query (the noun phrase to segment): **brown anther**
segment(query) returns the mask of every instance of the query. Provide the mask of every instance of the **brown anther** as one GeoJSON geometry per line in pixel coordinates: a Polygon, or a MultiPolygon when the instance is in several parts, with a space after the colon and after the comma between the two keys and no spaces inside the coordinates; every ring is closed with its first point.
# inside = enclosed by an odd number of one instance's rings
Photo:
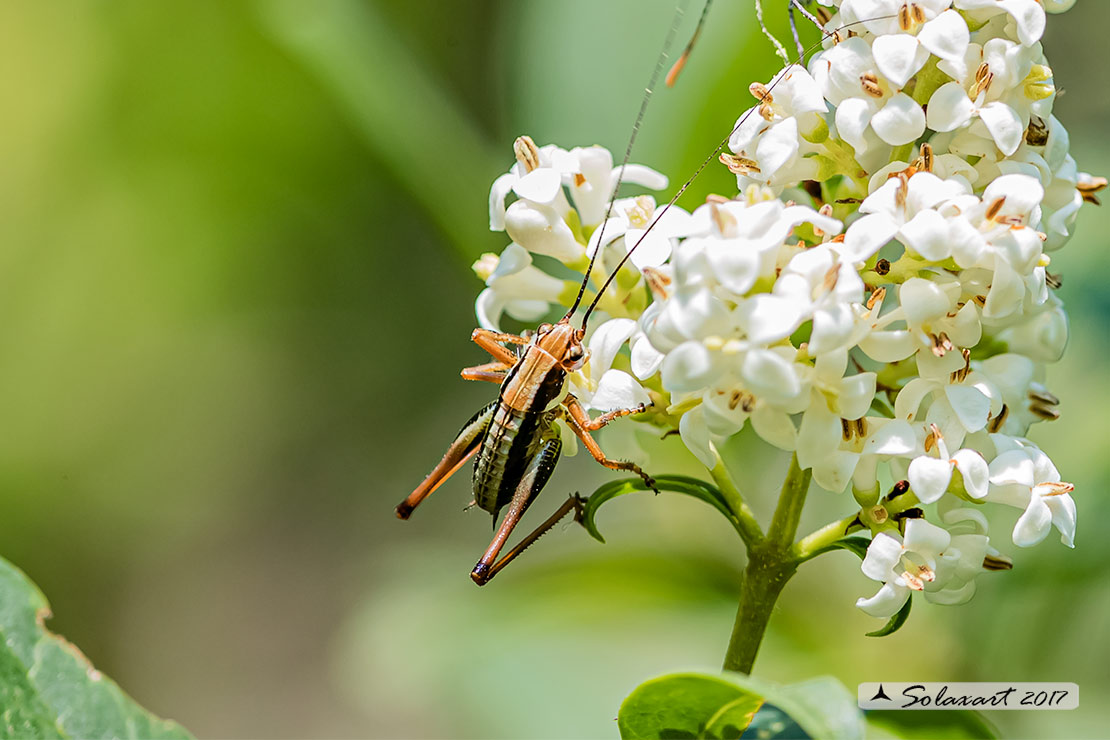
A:
{"type": "Polygon", "coordinates": [[[907,199],[909,180],[912,174],[902,170],[894,175],[899,181],[899,186],[895,193],[895,202],[897,207],[904,207],[907,199]]]}
{"type": "Polygon", "coordinates": [[[1077,189],[1081,195],[1084,201],[1097,205],[1101,205],[1100,201],[1095,194],[1108,186],[1108,180],[1104,177],[1088,177],[1077,183],[1077,189]]]}
{"type": "Polygon", "coordinates": [[[822,6],[818,6],[815,11],[814,14],[822,26],[826,25],[832,18],[832,12],[822,6]]]}
{"type": "Polygon", "coordinates": [[[730,396],[728,403],[728,408],[731,410],[735,410],[740,403],[742,394],[739,390],[733,390],[730,396]]]}
{"type": "Polygon", "coordinates": [[[876,305],[880,304],[885,297],[886,293],[886,287],[881,287],[872,292],[867,301],[866,306],[869,311],[874,309],[876,305]]]}
{"type": "Polygon", "coordinates": [[[985,218],[992,221],[996,219],[1000,212],[1006,200],[1006,196],[1001,196],[996,199],[989,205],[985,214],[985,218]]]}
{"type": "Polygon", "coordinates": [[[911,31],[913,27],[913,18],[911,10],[907,4],[903,4],[898,10],[897,15],[899,26],[902,31],[907,32],[911,31]]]}
{"type": "Polygon", "coordinates": [[[1042,387],[1028,391],[1027,397],[1030,400],[1029,411],[1042,420],[1051,421],[1059,419],[1060,415],[1058,408],[1060,401],[1057,397],[1046,389],[1042,387]]]}
{"type": "Polygon", "coordinates": [[[990,433],[997,433],[1002,427],[1008,417],[1009,412],[1007,404],[1003,404],[998,415],[988,420],[987,428],[990,433]]]}
{"type": "Polygon", "coordinates": [[[580,187],[584,185],[587,181],[586,177],[581,173],[575,172],[573,176],[574,183],[576,187],[580,187]]]}
{"type": "Polygon", "coordinates": [[[1062,276],[1059,274],[1050,273],[1046,271],[1045,276],[1046,285],[1056,291],[1062,287],[1062,276]]]}
{"type": "Polygon", "coordinates": [[[767,87],[761,83],[757,82],[752,82],[749,87],[749,91],[760,103],[773,103],[773,97],[767,87]]]}
{"type": "Polygon", "coordinates": [[[774,120],[774,112],[770,105],[763,103],[758,106],[758,112],[763,119],[770,122],[774,120]]]}
{"type": "Polygon", "coordinates": [[[526,135],[521,135],[515,140],[513,147],[515,156],[517,160],[524,168],[526,172],[531,172],[540,166],[539,151],[531,137],[526,135]]]}
{"type": "Polygon", "coordinates": [[[936,437],[931,433],[927,435],[924,441],[924,450],[926,454],[930,452],[935,447],[936,441],[936,437]]]}
{"type": "Polygon", "coordinates": [[[934,153],[931,145],[927,143],[923,143],[920,148],[921,170],[931,173],[934,167],[934,153]]]}
{"type": "Polygon", "coordinates": [[[672,282],[670,277],[656,268],[652,267],[644,267],[641,271],[649,288],[653,295],[657,300],[664,301],[668,299],[670,295],[669,286],[672,282]]]}
{"type": "Polygon", "coordinates": [[[854,421],[856,436],[861,439],[865,437],[867,432],[867,423],[865,418],[862,417],[854,421]]]}
{"type": "Polygon", "coordinates": [[[873,72],[868,72],[860,76],[861,86],[865,94],[875,98],[883,98],[883,92],[880,86],[878,78],[873,72]]]}
{"type": "Polygon", "coordinates": [[[951,373],[950,378],[950,382],[954,384],[963,382],[971,372],[970,361],[970,357],[971,353],[970,349],[964,348],[961,353],[965,363],[963,367],[951,373]]]}
{"type": "Polygon", "coordinates": [[[1043,491],[1040,495],[1045,496],[1057,496],[1072,493],[1075,488],[1074,484],[1067,482],[1059,481],[1055,482],[1050,481],[1040,483],[1036,486],[1043,491]]]}
{"type": "Polygon", "coordinates": [[[1033,390],[1028,393],[1028,397],[1032,400],[1045,404],[1052,405],[1060,405],[1060,399],[1050,392],[1045,389],[1040,390],[1033,390]]]}
{"type": "Polygon", "coordinates": [[[1013,561],[1009,558],[1001,554],[993,555],[989,554],[985,556],[983,563],[983,569],[989,571],[1006,571],[1013,569],[1013,561]]]}
{"type": "Polygon", "coordinates": [[[886,258],[880,258],[876,263],[874,270],[878,276],[883,276],[889,274],[891,267],[891,263],[886,258]]]}
{"type": "Polygon", "coordinates": [[[706,196],[706,203],[711,203],[720,205],[729,202],[729,200],[727,197],[717,194],[712,193],[706,196]]]}
{"type": "Polygon", "coordinates": [[[850,421],[841,417],[842,431],[842,439],[845,441],[849,441],[852,439],[853,431],[850,421]]]}
{"type": "Polygon", "coordinates": [[[833,243],[843,243],[846,238],[846,234],[842,233],[833,237],[830,241],[833,243]]]}
{"type": "Polygon", "coordinates": [[[1049,134],[1047,126],[1044,120],[1036,116],[1032,116],[1025,135],[1025,140],[1028,145],[1035,147],[1041,147],[1046,145],[1048,140],[1049,134]]]}
{"type": "Polygon", "coordinates": [[[986,296],[982,295],[976,295],[972,297],[972,301],[981,307],[985,307],[986,300],[986,296]]]}
{"type": "Polygon", "coordinates": [[[753,410],[755,403],[755,397],[750,393],[745,392],[742,397],[741,402],[741,410],[749,414],[753,410]]]}
{"type": "Polygon", "coordinates": [[[910,5],[911,17],[916,24],[924,24],[926,21],[926,17],[924,9],[916,3],[911,3],[910,5]]]}
{"type": "MultiPolygon", "coordinates": [[[[818,212],[822,215],[828,217],[832,217],[833,209],[831,204],[825,203],[820,207],[818,212]]],[[[813,225],[813,232],[816,237],[821,238],[825,235],[825,231],[813,225]]]]}
{"type": "Polygon", "coordinates": [[[931,334],[930,337],[932,341],[931,352],[937,357],[943,357],[948,351],[952,351],[955,347],[945,332],[938,334],[931,334]]]}
{"type": "Polygon", "coordinates": [[[840,268],[840,264],[835,264],[827,270],[824,276],[823,283],[823,290],[827,293],[832,291],[836,286],[839,280],[840,268]]]}
{"type": "Polygon", "coordinates": [[[719,161],[727,166],[729,170],[735,174],[756,174],[761,173],[758,164],[754,160],[740,156],[722,152],[719,156],[719,161]]]}

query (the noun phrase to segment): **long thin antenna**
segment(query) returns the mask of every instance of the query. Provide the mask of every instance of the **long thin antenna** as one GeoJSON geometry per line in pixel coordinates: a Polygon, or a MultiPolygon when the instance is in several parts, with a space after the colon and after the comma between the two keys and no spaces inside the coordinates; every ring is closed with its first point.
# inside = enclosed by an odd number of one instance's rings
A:
{"type": "Polygon", "coordinates": [[[699,38],[710,8],[712,0],[706,0],[703,10],[691,39],[678,59],[670,69],[665,79],[665,84],[669,87],[673,87],[679,75],[687,62],[692,51],[696,43],[699,38]]]}
{"type": "Polygon", "coordinates": [[[606,225],[611,215],[613,206],[635,143],[643,119],[649,102],[667,60],[669,51],[685,13],[686,0],[681,0],[676,6],[674,16],[644,95],[635,121],[609,202],[598,232],[598,246],[591,257],[576,299],[561,321],[568,321],[579,305],[585,293],[593,267],[598,255],[603,249],[604,243],[602,239],[606,225]]]}
{"type": "MultiPolygon", "coordinates": [[[[639,238],[620,261],[599,290],[584,314],[581,326],[583,332],[590,315],[610,285],[636,249],[668,210],[726,145],[733,135],[758,107],[754,107],[741,116],[734,127],[705,159],[690,178],[680,188],[647,227],[639,238]]],[[[822,39],[805,50],[807,54],[821,46],[829,38],[850,27],[878,20],[885,20],[898,17],[892,14],[848,23],[830,31],[822,33],[822,39]]],[[[794,66],[798,66],[797,62],[782,69],[768,87],[768,93],[779,83],[794,66]]]]}

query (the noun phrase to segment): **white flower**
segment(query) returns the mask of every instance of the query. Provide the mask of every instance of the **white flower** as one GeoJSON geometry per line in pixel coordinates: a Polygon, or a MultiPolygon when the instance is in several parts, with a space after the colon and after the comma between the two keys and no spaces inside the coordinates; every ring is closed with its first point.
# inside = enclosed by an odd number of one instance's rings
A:
{"type": "Polygon", "coordinates": [[[1050,459],[1036,446],[1023,440],[1013,440],[1002,435],[991,435],[1000,453],[990,464],[990,490],[987,501],[1006,504],[1024,510],[1013,530],[1013,543],[1020,547],[1030,547],[1044,540],[1053,526],[1060,532],[1062,543],[1073,548],[1076,523],[1076,506],[1070,494],[1074,489],[1074,484],[1061,481],[1060,474],[1050,459]]]}
{"type": "Polygon", "coordinates": [[[986,537],[979,535],[960,535],[958,541],[947,531],[922,519],[908,519],[905,524],[905,538],[885,532],[878,533],[872,540],[861,568],[865,575],[884,584],[872,598],[858,600],[856,606],[871,616],[889,618],[899,611],[910,596],[911,591],[924,591],[928,599],[942,603],[958,603],[970,597],[974,587],[968,588],[969,575],[981,571],[986,548],[986,537]]]}
{"type": "Polygon", "coordinates": [[[926,116],[920,105],[901,90],[901,86],[889,80],[883,75],[868,43],[860,37],[853,37],[815,56],[810,64],[814,77],[821,86],[824,95],[836,108],[834,117],[837,133],[860,154],[870,148],[866,133],[871,129],[884,144],[896,146],[914,141],[925,132],[926,116]]]}
{"type": "MultiPolygon", "coordinates": [[[[1029,46],[1039,41],[1043,34],[1045,26],[1045,10],[1040,0],[955,0],[954,5],[959,10],[980,11],[988,15],[1006,13],[1011,17],[1016,28],[1018,38],[1023,45],[1029,46]]],[[[1065,5],[1062,10],[1053,8],[1053,12],[1061,12],[1069,7],[1066,2],[1062,3],[1057,2],[1056,5],[1065,5]]]]}
{"type": "Polygon", "coordinates": [[[940,499],[949,488],[953,470],[959,470],[964,490],[972,499],[982,499],[987,495],[989,484],[988,464],[980,453],[971,449],[961,449],[950,455],[946,444],[937,427],[932,425],[934,445],[938,453],[937,459],[926,455],[916,457],[910,464],[908,470],[908,478],[911,488],[922,503],[932,503],[940,499]]]}
{"type": "Polygon", "coordinates": [[[587,340],[588,360],[583,368],[570,376],[571,391],[586,408],[602,411],[633,408],[642,403],[647,404],[651,399],[646,390],[627,372],[612,368],[613,363],[623,346],[637,329],[636,321],[628,318],[613,318],[597,326],[587,340]]]}
{"type": "Polygon", "coordinates": [[[677,239],[689,235],[693,227],[693,221],[687,211],[673,205],[666,209],[657,211],[655,200],[651,196],[644,195],[633,198],[621,199],[614,202],[611,217],[605,224],[594,229],[586,249],[586,255],[592,257],[597,249],[623,238],[624,250],[621,255],[634,248],[630,261],[639,269],[661,266],[669,257],[677,239]]]}
{"type": "Polygon", "coordinates": [[[481,327],[494,331],[501,331],[499,325],[502,314],[507,313],[515,319],[526,322],[535,322],[547,314],[553,304],[558,304],[567,291],[568,283],[553,277],[533,266],[531,256],[528,251],[516,244],[509,244],[499,257],[491,253],[486,254],[472,266],[476,274],[485,281],[487,287],[479,294],[474,308],[481,327]]]}
{"type": "Polygon", "coordinates": [[[982,45],[969,44],[963,59],[957,61],[942,61],[937,66],[955,79],[937,89],[930,98],[927,108],[927,123],[929,128],[943,133],[971,126],[972,133],[991,138],[1003,155],[1008,156],[1014,154],[1021,142],[1029,120],[1029,112],[1040,102],[1039,111],[1049,104],[1054,92],[1044,66],[1034,66],[1034,50],[1005,39],[994,38],[982,45]]]}
{"type": "Polygon", "coordinates": [[[733,170],[737,174],[739,187],[743,188],[750,182],[764,183],[776,188],[814,177],[817,172],[817,160],[801,155],[817,150],[805,140],[822,122],[819,115],[826,113],[826,103],[816,82],[804,68],[792,67],[774,79],[773,90],[758,84],[750,88],[761,102],[741,115],[729,140],[729,149],[741,158],[734,161],[733,170]],[[755,165],[745,164],[743,160],[751,160],[755,165]]]}

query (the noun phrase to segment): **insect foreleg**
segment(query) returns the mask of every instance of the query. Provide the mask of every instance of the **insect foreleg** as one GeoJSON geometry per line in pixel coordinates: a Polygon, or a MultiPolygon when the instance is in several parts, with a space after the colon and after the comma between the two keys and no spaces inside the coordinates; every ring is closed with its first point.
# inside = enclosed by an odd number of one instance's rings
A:
{"type": "Polygon", "coordinates": [[[508,348],[504,347],[502,343],[525,345],[530,341],[528,338],[513,334],[495,332],[477,327],[472,333],[471,339],[496,360],[509,365],[515,364],[519,358],[508,348]]]}
{"type": "Polygon", "coordinates": [[[529,506],[546,483],[558,459],[561,449],[561,440],[556,436],[545,439],[531,461],[515,490],[505,516],[487,550],[472,571],[471,578],[479,585],[485,585],[505,563],[501,563],[495,570],[494,565],[500,552],[511,533],[522,517],[529,506]]]}
{"type": "Polygon", "coordinates": [[[510,367],[509,365],[503,362],[492,362],[476,366],[463,368],[460,373],[462,378],[468,380],[493,382],[499,384],[503,382],[510,367]]]}
{"type": "Polygon", "coordinates": [[[566,502],[544,522],[491,566],[482,580],[475,579],[479,585],[483,585],[490,580],[511,561],[553,527],[571,511],[575,511],[575,521],[581,521],[585,500],[576,494],[572,494],[566,502]]]}
{"type": "Polygon", "coordinates": [[[444,482],[478,451],[481,439],[493,416],[498,402],[493,402],[485,407],[467,422],[451,444],[442,459],[417,488],[396,507],[395,511],[398,518],[408,519],[414,509],[429,495],[444,482]]]}
{"type": "MultiPolygon", "coordinates": [[[[647,486],[657,493],[659,492],[654,479],[643,471],[638,465],[629,461],[619,461],[607,457],[601,449],[598,443],[590,434],[588,430],[579,419],[587,414],[576,401],[572,401],[567,407],[570,412],[566,418],[568,425],[583,443],[592,456],[602,465],[613,470],[624,470],[632,472],[638,475],[643,479],[647,486]]],[[[624,410],[630,413],[635,413],[635,410],[624,410]]]]}

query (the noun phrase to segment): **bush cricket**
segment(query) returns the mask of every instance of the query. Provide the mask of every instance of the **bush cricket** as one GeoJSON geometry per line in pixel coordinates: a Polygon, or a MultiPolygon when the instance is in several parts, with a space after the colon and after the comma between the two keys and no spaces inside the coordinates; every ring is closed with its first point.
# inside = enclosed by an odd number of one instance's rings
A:
{"type": "MultiPolygon", "coordinates": [[[[620,260],[585,311],[577,327],[570,320],[582,302],[600,247],[592,255],[575,301],[557,323],[540,325],[536,331],[520,335],[475,328],[470,339],[491,355],[494,361],[461,370],[463,379],[499,383],[499,397],[475,414],[461,429],[438,464],[394,510],[399,518],[408,519],[417,506],[469,460],[475,458],[473,477],[474,504],[497,518],[503,508],[509,507],[488,548],[470,573],[474,583],[484,586],[511,561],[572,511],[580,519],[584,499],[573,493],[549,518],[502,556],[508,538],[548,480],[560,456],[562,443],[556,421],[562,418],[592,456],[606,468],[633,472],[658,493],[654,479],[634,463],[608,458],[591,434],[618,418],[646,411],[646,406],[608,411],[593,419],[566,387],[568,374],[582,368],[589,358],[583,342],[590,313],[648,232],[725,146],[753,109],[744,116],[679,189],[620,260]]],[[[641,104],[601,229],[607,222],[641,122],[683,12],[680,5],[641,104]]],[[[672,84],[686,61],[704,23],[711,0],[707,1],[689,44],[667,76],[667,84],[672,84]]],[[[795,0],[788,0],[792,25],[795,6],[814,22],[818,22],[795,0]]],[[[788,65],[766,89],[771,90],[789,69],[788,65]]],[[[823,42],[837,31],[822,33],[823,42]]],[[[799,60],[806,54],[799,44],[799,60]]]]}

